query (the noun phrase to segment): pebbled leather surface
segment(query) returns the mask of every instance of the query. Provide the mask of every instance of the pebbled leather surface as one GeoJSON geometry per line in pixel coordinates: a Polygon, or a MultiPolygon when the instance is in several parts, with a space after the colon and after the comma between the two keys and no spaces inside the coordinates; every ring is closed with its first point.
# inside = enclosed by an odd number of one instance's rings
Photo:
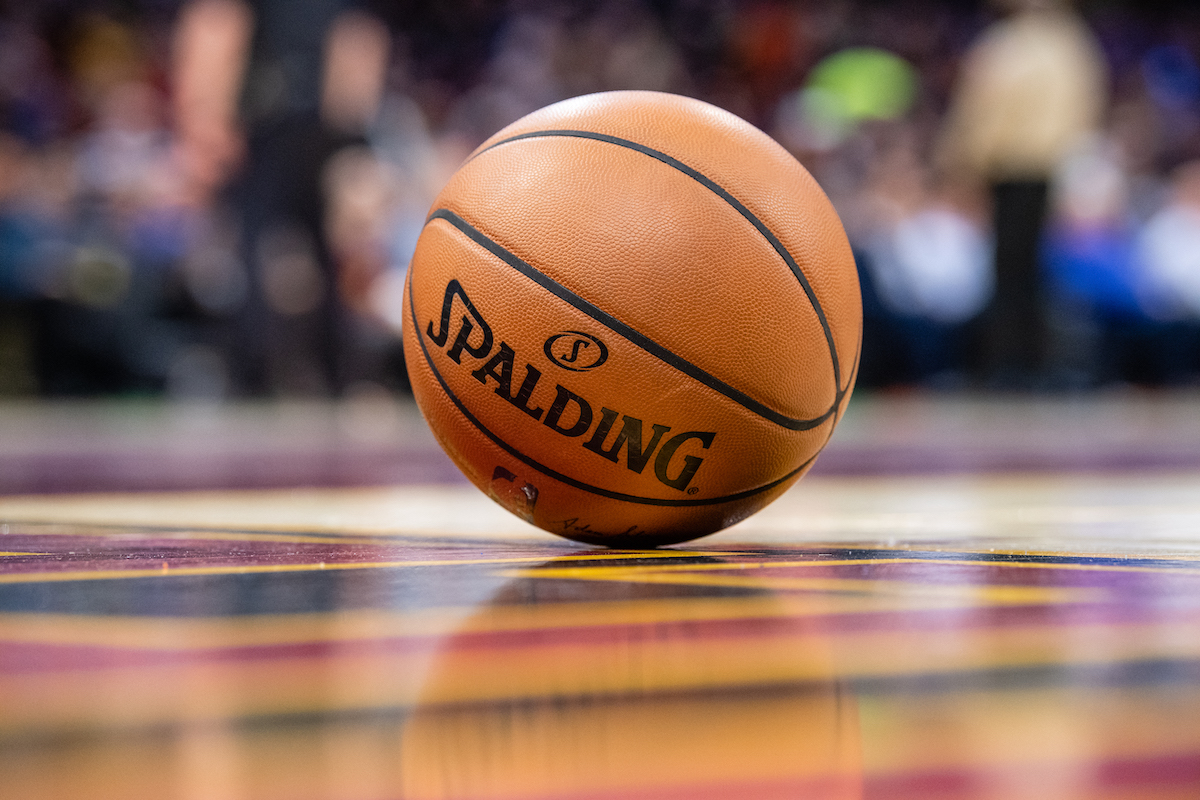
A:
{"type": "Polygon", "coordinates": [[[450,181],[433,206],[458,216],[465,228],[435,218],[426,226],[413,261],[406,301],[405,347],[417,401],[442,445],[469,477],[502,504],[548,530],[579,540],[644,545],[685,540],[729,525],[759,508],[797,479],[830,435],[851,388],[860,341],[862,306],[852,257],[837,215],[808,173],[771,139],[732,115],[692,99],[647,92],[617,92],[578,98],[543,109],[496,134],[450,181]],[[625,417],[641,420],[642,447],[650,445],[654,424],[663,429],[659,444],[682,432],[712,433],[708,448],[701,437],[686,439],[657,475],[652,452],[645,464],[630,463],[628,447],[609,459],[582,445],[592,439],[610,449],[625,417]],[[573,371],[549,360],[544,343],[566,330],[603,341],[609,358],[594,370],[573,371]],[[562,130],[593,132],[638,142],[701,173],[736,198],[736,204],[669,163],[616,143],[572,136],[511,136],[562,130]],[[712,378],[707,385],[621,335],[623,325],[712,378]],[[757,217],[796,262],[819,304],[825,324],[788,263],[746,216],[757,217]],[[789,418],[812,421],[804,430],[788,429],[752,410],[756,404],[789,418]],[[564,396],[583,398],[592,418],[588,426],[579,403],[569,399],[551,427],[546,412],[564,396]],[[687,485],[668,485],[689,458],[702,460],[687,485]],[[512,265],[519,264],[564,288],[559,297],[512,265]],[[466,317],[474,328],[453,360],[449,353],[466,317]],[[446,290],[453,280],[473,302],[474,314],[446,290]],[[605,408],[614,422],[606,438],[596,433],[605,408]],[[531,382],[524,410],[512,399],[526,380],[531,382]],[[443,326],[447,337],[440,346],[428,335],[443,326]],[[480,322],[493,332],[486,353],[480,322]],[[448,296],[450,312],[445,327],[440,320],[448,296]]]}
{"type": "MultiPolygon", "coordinates": [[[[861,296],[848,241],[835,210],[812,176],[781,146],[764,133],[731,113],[691,98],[654,92],[629,91],[601,93],[574,98],[539,110],[496,133],[475,152],[488,151],[497,142],[534,131],[560,129],[584,130],[632,140],[667,154],[692,167],[723,187],[766,223],[798,263],[813,286],[822,307],[833,323],[844,388],[854,363],[861,337],[861,296]]],[[[758,272],[743,277],[751,281],[760,279],[764,273],[758,272]]]]}

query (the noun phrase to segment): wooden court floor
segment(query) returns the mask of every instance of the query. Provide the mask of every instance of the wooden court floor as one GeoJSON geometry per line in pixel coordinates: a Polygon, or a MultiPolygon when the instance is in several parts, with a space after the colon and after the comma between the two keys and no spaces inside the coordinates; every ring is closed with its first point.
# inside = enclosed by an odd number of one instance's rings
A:
{"type": "Polygon", "coordinates": [[[655,551],[611,551],[572,544],[528,527],[456,477],[410,410],[396,403],[176,409],[151,405],[0,407],[0,796],[7,800],[58,798],[225,800],[295,799],[682,800],[686,798],[1200,798],[1200,401],[1194,396],[1124,396],[1065,400],[870,398],[858,401],[814,473],[760,515],[715,536],[655,551]]]}

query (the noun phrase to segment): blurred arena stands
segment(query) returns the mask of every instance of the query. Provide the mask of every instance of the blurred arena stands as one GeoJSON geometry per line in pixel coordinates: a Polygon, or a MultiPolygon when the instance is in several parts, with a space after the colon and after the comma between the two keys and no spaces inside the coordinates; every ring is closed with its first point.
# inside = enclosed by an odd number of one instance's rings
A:
{"type": "Polygon", "coordinates": [[[733,111],[772,134],[816,176],[841,213],[859,261],[867,317],[859,386],[1079,390],[1125,384],[1176,386],[1200,383],[1200,13],[1183,3],[934,2],[659,0],[354,4],[337,0],[12,0],[0,3],[0,394],[11,396],[139,395],[189,399],[337,396],[405,391],[398,330],[404,271],[432,197],[465,156],[496,129],[550,102],[597,90],[648,89],[690,94],[733,111]],[[1081,53],[1083,77],[1052,108],[1074,117],[1053,130],[1028,101],[971,100],[972,91],[996,98],[1073,46],[1081,53]],[[1009,274],[1012,235],[1031,248],[1026,273],[1009,274]],[[997,156],[1002,125],[1014,127],[1017,155],[997,156]],[[996,356],[996,339],[1023,338],[1025,353],[996,356]],[[988,54],[1001,68],[980,79],[988,54]],[[1072,25],[1069,45],[1049,34],[1072,25]]]}

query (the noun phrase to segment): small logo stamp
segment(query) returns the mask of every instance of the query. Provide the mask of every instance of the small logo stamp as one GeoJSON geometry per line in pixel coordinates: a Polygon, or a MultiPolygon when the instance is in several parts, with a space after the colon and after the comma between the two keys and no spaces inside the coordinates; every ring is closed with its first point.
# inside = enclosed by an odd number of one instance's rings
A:
{"type": "Polygon", "coordinates": [[[548,359],[557,366],[567,370],[580,372],[592,370],[602,365],[608,359],[608,350],[604,343],[596,337],[579,331],[564,331],[551,336],[544,344],[544,351],[548,359]]]}

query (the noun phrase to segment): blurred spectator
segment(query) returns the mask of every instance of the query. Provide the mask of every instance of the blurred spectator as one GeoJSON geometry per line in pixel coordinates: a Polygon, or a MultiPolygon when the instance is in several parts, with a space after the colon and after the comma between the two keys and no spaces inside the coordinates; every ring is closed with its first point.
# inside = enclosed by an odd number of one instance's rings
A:
{"type": "Polygon", "coordinates": [[[0,396],[26,394],[35,388],[31,358],[31,329],[27,310],[28,300],[34,293],[32,264],[39,237],[36,221],[20,211],[19,202],[29,170],[27,149],[21,140],[0,130],[0,396]]]}
{"type": "Polygon", "coordinates": [[[1139,240],[1139,255],[1145,271],[1145,282],[1142,293],[1142,300],[1148,312],[1157,319],[1200,319],[1200,162],[1191,162],[1176,170],[1172,183],[1173,191],[1169,202],[1152,217],[1141,233],[1139,240]]]}
{"type": "Polygon", "coordinates": [[[889,384],[954,386],[966,382],[963,372],[966,326],[989,301],[994,281],[989,243],[984,229],[957,187],[947,182],[936,183],[921,157],[913,128],[903,127],[893,134],[891,143],[876,156],[862,199],[862,215],[852,233],[859,245],[860,272],[864,289],[865,333],[874,347],[863,355],[863,385],[889,384]]]}
{"type": "Polygon", "coordinates": [[[1116,346],[1143,326],[1144,318],[1138,299],[1134,241],[1138,225],[1130,210],[1130,181],[1119,146],[1111,138],[1098,135],[1089,138],[1066,157],[1057,171],[1053,195],[1054,214],[1043,244],[1047,300],[1056,313],[1049,322],[1056,348],[1048,352],[1049,364],[1060,383],[1081,388],[1117,376],[1119,353],[1129,348],[1116,346]]]}
{"type": "Polygon", "coordinates": [[[1137,255],[1140,268],[1139,299],[1147,316],[1159,324],[1160,331],[1154,342],[1154,354],[1148,359],[1157,368],[1154,376],[1165,382],[1184,382],[1194,378],[1200,371],[1200,162],[1190,162],[1177,169],[1172,181],[1172,194],[1167,204],[1154,215],[1142,230],[1137,242],[1137,255]]]}
{"type": "Polygon", "coordinates": [[[1114,103],[1105,108],[1105,62],[1080,16],[1052,2],[1015,3],[1010,16],[988,27],[987,6],[938,0],[917,4],[839,0],[732,2],[728,0],[387,4],[361,0],[97,0],[84,4],[33,0],[0,5],[0,393],[150,393],[209,398],[270,393],[335,394],[364,381],[393,385],[402,373],[397,338],[405,271],[433,196],[470,150],[501,126],[546,103],[594,90],[642,88],[688,93],[725,107],[770,131],[812,171],[839,209],[860,262],[867,321],[860,384],[956,386],[986,358],[986,377],[996,385],[1190,382],[1200,377],[1195,304],[1197,193],[1189,163],[1200,157],[1200,73],[1194,52],[1200,21],[1179,3],[1081,5],[1108,55],[1114,103]]]}
{"type": "Polygon", "coordinates": [[[1107,81],[1106,66],[1098,46],[1084,22],[1060,0],[1006,0],[1012,15],[988,28],[967,54],[942,141],[944,167],[977,175],[990,185],[994,219],[996,287],[987,315],[983,345],[985,377],[994,386],[1030,388],[1043,380],[1047,345],[1047,319],[1038,254],[1046,214],[1050,175],[1072,146],[1097,126],[1104,108],[1107,81]]]}
{"type": "Polygon", "coordinates": [[[240,256],[247,275],[228,358],[235,392],[251,396],[283,391],[325,395],[342,393],[356,377],[347,356],[354,352],[355,331],[344,290],[355,290],[367,279],[359,273],[376,267],[342,252],[347,261],[340,265],[329,241],[327,190],[338,191],[338,171],[329,183],[324,172],[337,151],[361,143],[380,106],[388,62],[389,36],[381,21],[341,0],[194,0],[182,10],[177,35],[176,94],[181,148],[200,189],[217,190],[244,158],[233,193],[240,229],[240,256]],[[339,265],[353,274],[342,280],[339,265]]]}
{"type": "MultiPolygon", "coordinates": [[[[446,122],[447,135],[458,138],[464,157],[493,133],[524,115],[566,96],[557,73],[558,61],[578,55],[567,41],[569,34],[563,21],[554,17],[532,14],[517,14],[498,33],[494,56],[484,70],[482,80],[452,103],[446,122]]],[[[590,76],[573,76],[581,85],[590,82],[590,76]]],[[[588,53],[593,60],[601,54],[588,53]]]]}

